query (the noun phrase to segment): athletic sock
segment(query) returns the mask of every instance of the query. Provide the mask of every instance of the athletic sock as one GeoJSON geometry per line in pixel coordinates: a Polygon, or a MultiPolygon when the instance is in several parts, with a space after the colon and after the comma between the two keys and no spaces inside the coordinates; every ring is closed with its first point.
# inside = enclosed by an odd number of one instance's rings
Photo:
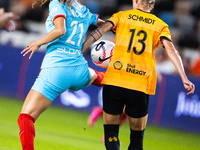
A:
{"type": "Polygon", "coordinates": [[[18,121],[19,129],[20,127],[20,132],[19,134],[23,150],[34,150],[34,143],[35,131],[34,122],[35,122],[34,118],[27,114],[20,114],[20,115],[17,121],[18,121]]]}
{"type": "Polygon", "coordinates": [[[144,134],[144,130],[140,131],[137,131],[131,130],[130,139],[130,144],[128,150],[143,150],[143,142],[144,134]]]}
{"type": "Polygon", "coordinates": [[[95,72],[97,76],[97,78],[92,84],[98,87],[102,87],[104,85],[100,83],[102,82],[100,81],[102,81],[105,74],[105,72],[99,72],[93,69],[95,72]]]}
{"type": "Polygon", "coordinates": [[[120,143],[118,137],[119,129],[119,125],[104,125],[104,129],[105,141],[105,146],[107,150],[119,150],[120,148],[120,143]]]}

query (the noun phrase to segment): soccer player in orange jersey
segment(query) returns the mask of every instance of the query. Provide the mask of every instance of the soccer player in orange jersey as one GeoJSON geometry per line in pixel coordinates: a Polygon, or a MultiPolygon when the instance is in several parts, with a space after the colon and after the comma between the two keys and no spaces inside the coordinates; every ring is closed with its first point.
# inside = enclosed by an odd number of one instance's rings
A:
{"type": "Polygon", "coordinates": [[[130,125],[130,144],[128,150],[143,150],[143,138],[148,116],[149,95],[154,95],[155,93],[157,78],[155,66],[155,59],[154,52],[160,44],[164,46],[169,57],[178,71],[182,80],[184,88],[190,92],[186,94],[190,94],[194,93],[195,88],[194,84],[189,81],[185,73],[180,55],[175,48],[172,42],[170,32],[167,24],[157,17],[150,13],[155,4],[155,0],[132,0],[133,6],[133,10],[121,11],[114,14],[101,26],[92,32],[86,39],[82,49],[83,51],[108,31],[112,30],[116,32],[115,43],[115,49],[110,63],[103,79],[102,84],[104,84],[103,91],[103,116],[104,124],[105,144],[106,150],[119,150],[120,144],[118,137],[120,117],[123,111],[124,105],[126,105],[125,112],[128,116],[128,121],[130,125]]]}

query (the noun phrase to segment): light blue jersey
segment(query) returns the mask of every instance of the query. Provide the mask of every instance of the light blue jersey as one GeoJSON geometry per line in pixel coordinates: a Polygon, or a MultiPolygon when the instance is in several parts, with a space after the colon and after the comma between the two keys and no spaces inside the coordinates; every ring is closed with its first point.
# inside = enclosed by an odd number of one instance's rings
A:
{"type": "Polygon", "coordinates": [[[54,0],[50,2],[49,7],[49,15],[46,21],[46,28],[48,33],[52,31],[55,27],[53,23],[54,19],[59,16],[62,16],[67,19],[65,20],[67,32],[63,36],[49,43],[47,47],[46,54],[43,61],[41,69],[46,68],[61,66],[75,66],[87,63],[87,62],[81,53],[81,50],[84,37],[87,31],[89,26],[92,24],[96,25],[97,23],[98,15],[90,13],[90,12],[85,6],[81,5],[74,0],[73,0],[74,2],[72,6],[71,7],[71,13],[68,7],[65,3],[61,3],[57,0],[54,0]]]}
{"type": "Polygon", "coordinates": [[[89,26],[92,24],[96,25],[98,16],[89,12],[89,11],[86,7],[81,5],[74,0],[73,1],[74,3],[71,8],[71,12],[66,5],[61,3],[57,0],[52,0],[49,5],[49,17],[47,18],[46,25],[47,32],[49,33],[56,27],[53,23],[54,19],[59,16],[66,18],[65,22],[67,31],[63,36],[49,43],[47,47],[46,54],[43,61],[41,69],[42,69],[33,86],[32,85],[32,89],[39,92],[52,101],[60,94],[68,89],[74,90],[74,91],[82,89],[88,86],[91,79],[91,75],[89,71],[87,62],[81,53],[82,43],[89,26]]]}

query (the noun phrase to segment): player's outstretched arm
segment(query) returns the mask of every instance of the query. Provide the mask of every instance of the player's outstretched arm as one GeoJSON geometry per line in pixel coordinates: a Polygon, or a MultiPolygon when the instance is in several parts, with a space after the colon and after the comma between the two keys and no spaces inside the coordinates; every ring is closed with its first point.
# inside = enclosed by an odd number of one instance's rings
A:
{"type": "Polygon", "coordinates": [[[187,93],[187,95],[194,93],[195,89],[195,87],[193,83],[189,81],[185,73],[183,65],[182,60],[179,53],[178,52],[175,48],[172,42],[167,40],[167,39],[162,38],[161,41],[165,48],[170,59],[178,71],[181,77],[183,84],[185,88],[186,89],[190,92],[187,93]]]}
{"type": "Polygon", "coordinates": [[[96,29],[88,36],[83,44],[82,49],[82,53],[92,44],[101,38],[106,32],[111,30],[113,28],[113,24],[109,22],[106,22],[101,25],[101,26],[96,29]]]}
{"type": "Polygon", "coordinates": [[[54,21],[55,28],[48,34],[38,40],[31,43],[27,45],[27,49],[26,47],[21,53],[24,56],[30,53],[29,59],[31,58],[35,51],[36,52],[39,48],[39,47],[52,41],[53,41],[62,36],[66,33],[65,20],[63,17],[57,17],[54,21]]]}

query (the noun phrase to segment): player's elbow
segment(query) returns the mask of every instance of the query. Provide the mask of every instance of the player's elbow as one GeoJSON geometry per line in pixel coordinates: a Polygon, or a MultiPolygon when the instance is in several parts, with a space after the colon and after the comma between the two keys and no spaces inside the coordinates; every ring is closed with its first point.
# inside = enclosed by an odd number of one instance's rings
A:
{"type": "Polygon", "coordinates": [[[62,36],[66,33],[66,29],[64,28],[62,29],[60,29],[60,35],[62,36]]]}
{"type": "Polygon", "coordinates": [[[57,32],[58,36],[63,36],[66,32],[66,28],[59,28],[58,30],[57,28],[57,32]]]}
{"type": "Polygon", "coordinates": [[[167,52],[169,57],[172,56],[173,56],[175,55],[180,56],[179,52],[174,48],[170,48],[172,49],[168,49],[167,52]]]}

